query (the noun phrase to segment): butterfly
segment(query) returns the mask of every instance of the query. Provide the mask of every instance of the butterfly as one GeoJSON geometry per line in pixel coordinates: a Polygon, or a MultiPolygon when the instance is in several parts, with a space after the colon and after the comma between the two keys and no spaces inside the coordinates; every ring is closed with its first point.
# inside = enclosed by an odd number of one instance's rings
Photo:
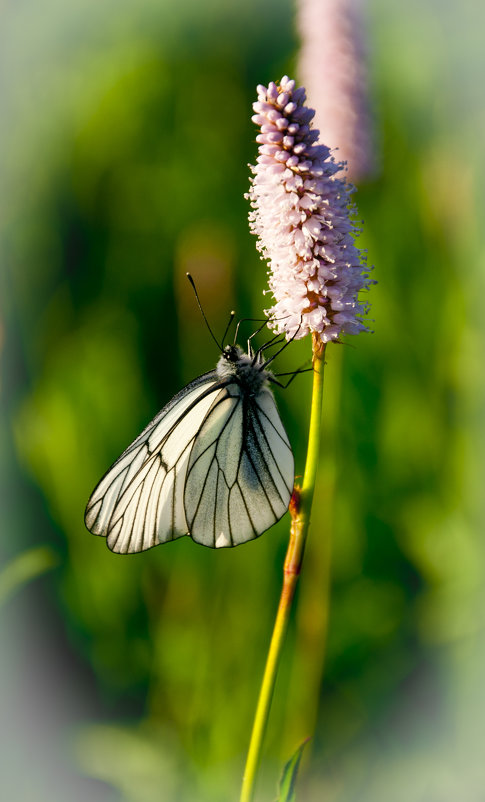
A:
{"type": "Polygon", "coordinates": [[[248,342],[248,354],[237,344],[220,346],[221,354],[215,369],[198,377],[178,393],[159,413],[110,468],[93,491],[85,512],[86,527],[94,534],[106,537],[108,548],[119,553],[139,552],[188,534],[197,543],[214,548],[235,546],[256,538],[282,517],[288,508],[294,481],[294,461],[291,446],[278,412],[270,383],[280,384],[267,367],[279,351],[265,361],[263,351],[274,339],[255,352],[248,342]]]}

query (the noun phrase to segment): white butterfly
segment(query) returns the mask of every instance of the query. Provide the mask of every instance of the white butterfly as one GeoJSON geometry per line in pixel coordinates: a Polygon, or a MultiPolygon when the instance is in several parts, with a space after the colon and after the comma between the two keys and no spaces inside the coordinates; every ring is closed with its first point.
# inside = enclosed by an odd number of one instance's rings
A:
{"type": "Polygon", "coordinates": [[[249,345],[247,355],[238,345],[228,345],[223,350],[215,370],[196,378],[170,401],[105,474],[89,499],[85,515],[86,526],[94,534],[107,537],[107,544],[112,551],[122,553],[138,552],[189,534],[195,542],[214,548],[235,546],[257,537],[282,517],[288,508],[294,481],[294,462],[290,444],[279,415],[269,383],[278,383],[266,366],[274,357],[264,361],[261,349],[254,354],[249,345]]]}

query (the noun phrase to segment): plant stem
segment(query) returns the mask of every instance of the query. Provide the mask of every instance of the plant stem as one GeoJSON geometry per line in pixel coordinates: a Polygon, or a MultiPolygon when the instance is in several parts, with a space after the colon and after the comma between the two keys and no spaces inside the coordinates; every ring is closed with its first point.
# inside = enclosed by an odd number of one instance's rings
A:
{"type": "MultiPolygon", "coordinates": [[[[289,754],[293,751],[295,742],[301,741],[315,729],[319,707],[317,702],[324,673],[329,620],[332,550],[332,533],[336,493],[338,453],[337,435],[340,410],[344,348],[332,348],[331,359],[325,364],[325,414],[322,420],[322,438],[326,446],[320,453],[318,473],[318,537],[311,538],[307,544],[305,558],[305,580],[299,591],[293,646],[291,674],[286,694],[284,718],[281,726],[284,734],[281,753],[289,754]]],[[[314,744],[312,739],[305,748],[305,762],[308,764],[314,744]]],[[[317,520],[316,515],[313,519],[313,527],[317,520]]]]}
{"type": "Polygon", "coordinates": [[[301,568],[305,543],[308,531],[318,465],[321,429],[321,414],[323,395],[323,380],[325,347],[318,335],[313,334],[313,385],[308,444],[305,470],[301,489],[295,487],[290,506],[290,512],[292,519],[289,542],[284,565],[282,589],[255,715],[241,791],[240,802],[253,802],[256,777],[260,762],[263,742],[275,684],[277,672],[289,620],[292,602],[301,568]]]}

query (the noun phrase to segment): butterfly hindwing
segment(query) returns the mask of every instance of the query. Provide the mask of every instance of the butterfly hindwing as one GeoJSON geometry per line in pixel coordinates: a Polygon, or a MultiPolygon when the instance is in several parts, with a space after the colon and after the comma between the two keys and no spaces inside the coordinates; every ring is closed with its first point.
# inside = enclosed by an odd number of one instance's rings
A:
{"type": "Polygon", "coordinates": [[[255,538],[280,519],[287,509],[293,486],[294,466],[292,453],[270,390],[264,387],[256,396],[244,394],[236,382],[230,382],[218,395],[207,415],[192,448],[186,477],[185,494],[185,511],[190,533],[195,541],[211,547],[233,546],[255,538]]]}

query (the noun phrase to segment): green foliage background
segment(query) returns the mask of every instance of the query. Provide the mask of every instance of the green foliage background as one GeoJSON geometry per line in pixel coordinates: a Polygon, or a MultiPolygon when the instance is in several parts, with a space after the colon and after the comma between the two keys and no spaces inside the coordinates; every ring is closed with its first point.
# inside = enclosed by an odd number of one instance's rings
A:
{"type": "MultiPolygon", "coordinates": [[[[187,381],[214,366],[217,357],[183,275],[190,268],[215,331],[223,331],[231,307],[241,316],[260,316],[266,275],[247,225],[248,162],[255,162],[254,130],[249,118],[257,84],[294,72],[297,47],[293,6],[286,0],[228,4],[222,1],[58,2],[3,4],[1,43],[1,384],[2,564],[40,545],[39,569],[57,566],[7,598],[0,613],[4,660],[1,692],[8,712],[1,752],[10,800],[236,800],[259,683],[279,591],[289,520],[246,547],[214,553],[183,540],[135,557],[117,557],[83,529],[83,507],[97,479],[163,404],[187,381]]],[[[366,228],[362,238],[379,283],[371,293],[375,333],[328,349],[322,466],[302,581],[269,728],[259,799],[271,799],[281,765],[316,726],[298,787],[299,798],[308,802],[482,800],[484,711],[483,381],[483,129],[483,7],[473,2],[374,2],[369,7],[370,60],[381,172],[355,196],[366,228]],[[322,610],[330,533],[333,542],[330,626],[323,681],[322,610]]],[[[302,473],[311,379],[304,375],[277,397],[302,473]]],[[[280,358],[281,371],[306,361],[310,344],[297,343],[280,358]]]]}

